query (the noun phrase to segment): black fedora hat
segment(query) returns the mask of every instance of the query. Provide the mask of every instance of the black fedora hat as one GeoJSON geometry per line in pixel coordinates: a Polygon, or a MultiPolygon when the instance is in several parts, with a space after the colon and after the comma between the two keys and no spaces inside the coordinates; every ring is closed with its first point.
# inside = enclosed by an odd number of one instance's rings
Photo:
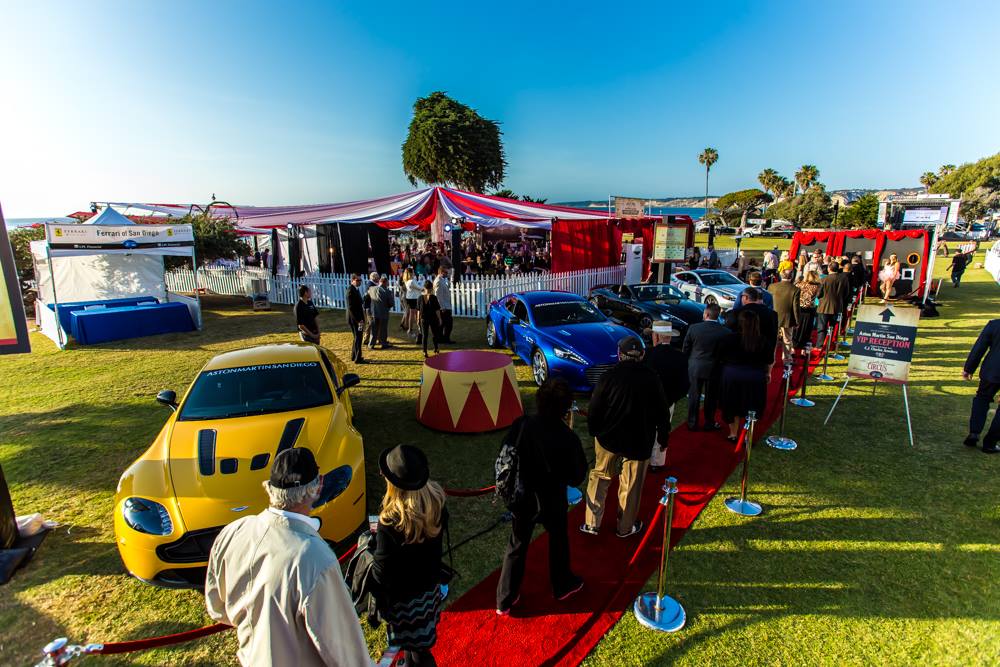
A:
{"type": "Polygon", "coordinates": [[[379,467],[382,474],[391,484],[401,489],[409,491],[415,491],[424,487],[429,479],[429,470],[427,458],[423,451],[412,445],[398,445],[397,446],[383,450],[379,457],[379,467]]]}

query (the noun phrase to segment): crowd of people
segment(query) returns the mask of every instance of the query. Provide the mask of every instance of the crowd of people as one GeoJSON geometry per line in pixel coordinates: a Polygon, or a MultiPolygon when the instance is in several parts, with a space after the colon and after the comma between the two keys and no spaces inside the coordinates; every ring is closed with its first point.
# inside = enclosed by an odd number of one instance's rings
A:
{"type": "Polygon", "coordinates": [[[436,276],[442,266],[460,276],[500,276],[550,270],[549,243],[543,239],[525,237],[515,241],[486,239],[479,235],[466,235],[457,251],[453,255],[451,240],[436,242],[428,239],[393,242],[390,246],[390,270],[393,276],[400,276],[409,269],[416,278],[436,276]]]}

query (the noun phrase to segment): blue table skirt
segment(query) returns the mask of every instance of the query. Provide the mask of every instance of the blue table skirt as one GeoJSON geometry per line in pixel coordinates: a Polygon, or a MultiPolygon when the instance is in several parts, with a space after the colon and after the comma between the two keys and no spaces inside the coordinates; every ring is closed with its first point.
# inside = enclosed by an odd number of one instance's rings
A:
{"type": "Polygon", "coordinates": [[[107,308],[129,306],[134,306],[145,303],[159,303],[158,298],[151,296],[143,296],[141,297],[127,297],[114,299],[71,302],[63,302],[56,305],[48,304],[49,308],[56,311],[60,325],[65,332],[71,332],[72,322],[72,312],[85,311],[87,307],[100,306],[107,308]]]}
{"type": "Polygon", "coordinates": [[[195,329],[188,307],[183,303],[169,303],[119,307],[73,312],[71,316],[71,332],[76,341],[82,344],[91,344],[175,332],[191,331],[195,329]]]}

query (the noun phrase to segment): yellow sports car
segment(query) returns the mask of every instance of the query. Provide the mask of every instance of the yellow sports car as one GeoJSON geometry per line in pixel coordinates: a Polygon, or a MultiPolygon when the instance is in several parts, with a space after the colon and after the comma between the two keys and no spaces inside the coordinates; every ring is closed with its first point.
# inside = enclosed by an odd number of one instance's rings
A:
{"type": "Polygon", "coordinates": [[[226,524],[250,513],[258,513],[267,507],[267,497],[261,483],[268,479],[275,454],[296,445],[311,448],[324,476],[319,499],[314,504],[313,515],[321,520],[320,534],[334,546],[353,536],[366,519],[364,458],[362,438],[352,425],[352,408],[347,390],[361,381],[357,375],[345,374],[342,362],[322,347],[297,343],[261,346],[217,355],[202,369],[179,405],[174,391],[164,390],[156,398],[174,411],[149,449],[125,471],[118,485],[114,511],[114,527],[120,555],[129,572],[143,581],[167,587],[195,587],[203,585],[208,555],[214,539],[226,524]]]}

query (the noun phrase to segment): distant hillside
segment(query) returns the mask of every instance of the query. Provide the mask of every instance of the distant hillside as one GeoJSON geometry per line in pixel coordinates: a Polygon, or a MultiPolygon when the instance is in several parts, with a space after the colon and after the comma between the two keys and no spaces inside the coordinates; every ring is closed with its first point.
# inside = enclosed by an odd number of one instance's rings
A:
{"type": "MultiPolygon", "coordinates": [[[[704,195],[700,197],[670,197],[649,199],[645,200],[646,206],[650,206],[654,208],[699,208],[704,207],[705,201],[704,195]]],[[[585,200],[569,202],[561,202],[558,204],[577,208],[601,208],[606,209],[608,205],[608,199],[601,200],[585,200]]],[[[714,206],[718,196],[709,196],[709,206],[714,206]]]]}

